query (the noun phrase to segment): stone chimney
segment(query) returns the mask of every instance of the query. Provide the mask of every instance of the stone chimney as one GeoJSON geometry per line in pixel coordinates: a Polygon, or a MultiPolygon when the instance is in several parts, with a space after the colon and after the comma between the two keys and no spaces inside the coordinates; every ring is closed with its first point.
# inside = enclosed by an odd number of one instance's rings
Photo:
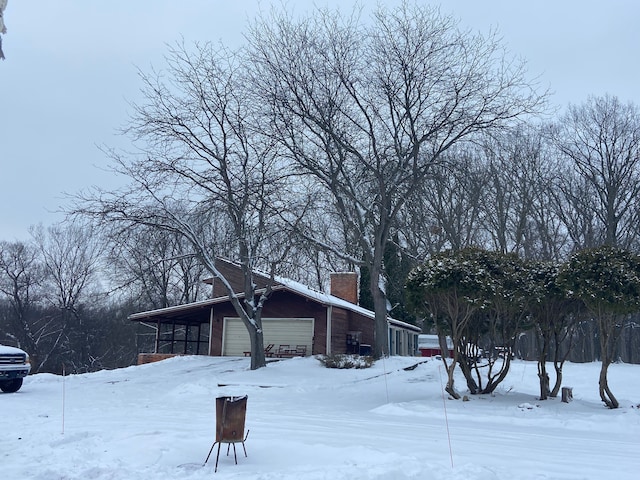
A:
{"type": "Polygon", "coordinates": [[[342,299],[357,305],[358,303],[358,286],[359,275],[355,272],[343,272],[339,273],[330,273],[330,294],[342,299]]]}

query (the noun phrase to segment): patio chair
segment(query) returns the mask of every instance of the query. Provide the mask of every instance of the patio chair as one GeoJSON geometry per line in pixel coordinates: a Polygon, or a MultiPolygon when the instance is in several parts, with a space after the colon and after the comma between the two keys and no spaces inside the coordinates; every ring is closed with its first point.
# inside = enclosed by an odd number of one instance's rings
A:
{"type": "Polygon", "coordinates": [[[247,455],[245,444],[249,432],[248,429],[245,436],[244,430],[246,414],[247,396],[233,397],[226,396],[216,398],[216,438],[208,454],[204,463],[206,465],[217,442],[218,447],[214,472],[217,472],[221,443],[228,443],[227,453],[228,457],[230,448],[233,444],[235,465],[237,466],[236,443],[241,443],[246,457],[247,455]]]}
{"type": "Polygon", "coordinates": [[[266,357],[272,357],[273,355],[272,348],[273,350],[274,344],[272,343],[270,344],[268,344],[266,348],[265,346],[264,352],[266,357]]]}
{"type": "Polygon", "coordinates": [[[280,344],[276,353],[276,357],[280,358],[293,356],[292,355],[290,345],[286,344],[280,344]]]}
{"type": "MultiPolygon", "coordinates": [[[[274,344],[268,344],[264,349],[265,358],[266,357],[272,357],[273,355],[272,348],[273,350],[274,344]]],[[[244,356],[246,357],[251,356],[252,351],[248,350],[250,351],[243,351],[244,356]]]]}

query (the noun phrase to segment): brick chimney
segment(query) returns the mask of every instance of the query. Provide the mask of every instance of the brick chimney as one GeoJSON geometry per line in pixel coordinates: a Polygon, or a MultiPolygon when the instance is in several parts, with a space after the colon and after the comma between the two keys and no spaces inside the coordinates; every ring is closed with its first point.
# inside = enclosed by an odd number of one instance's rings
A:
{"type": "Polygon", "coordinates": [[[355,272],[343,272],[339,273],[330,273],[330,294],[342,299],[357,305],[358,303],[358,286],[359,275],[355,272]]]}

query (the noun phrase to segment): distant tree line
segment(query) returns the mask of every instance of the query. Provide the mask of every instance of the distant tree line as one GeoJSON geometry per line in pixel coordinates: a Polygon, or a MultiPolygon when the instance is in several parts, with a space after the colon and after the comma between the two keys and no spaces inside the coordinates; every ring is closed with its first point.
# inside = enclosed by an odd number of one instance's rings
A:
{"type": "Polygon", "coordinates": [[[86,224],[65,224],[48,227],[33,227],[29,241],[0,241],[0,343],[18,346],[30,354],[33,372],[84,372],[131,365],[135,362],[138,351],[142,351],[150,345],[137,345],[145,339],[137,334],[138,327],[127,320],[127,316],[136,311],[166,307],[205,298],[201,266],[190,256],[184,254],[176,238],[155,235],[152,231],[139,231],[124,238],[113,230],[110,237],[86,224]]]}
{"type": "MultiPolygon", "coordinates": [[[[70,198],[68,224],[35,230],[31,242],[2,242],[2,341],[10,338],[33,352],[42,369],[54,370],[66,360],[78,371],[130,363],[136,351],[134,329],[125,320],[127,313],[189,302],[207,295],[199,280],[208,275],[225,287],[249,333],[252,347],[251,368],[265,366],[260,317],[271,288],[256,293],[255,270],[273,278],[281,274],[322,289],[328,270],[360,270],[362,302],[376,313],[375,357],[388,351],[387,314],[417,323],[423,320],[408,308],[404,285],[409,271],[444,251],[460,252],[472,247],[533,261],[565,262],[575,252],[604,245],[638,252],[640,236],[638,214],[640,114],[636,105],[623,103],[614,96],[592,97],[553,119],[549,94],[528,78],[525,64],[509,55],[496,35],[483,36],[461,29],[456,20],[431,7],[406,2],[395,8],[379,7],[365,20],[360,10],[349,13],[321,9],[301,18],[279,10],[256,18],[249,26],[246,45],[235,51],[218,44],[176,45],[169,49],[164,68],[140,73],[142,95],[122,133],[132,141],[128,151],[102,148],[125,185],[118,190],[88,189],[70,198]],[[220,256],[238,263],[245,277],[241,291],[236,291],[215,265],[220,256]],[[70,260],[73,248],[82,250],[83,269],[70,260]],[[108,330],[128,341],[112,341],[95,332],[108,330]],[[24,271],[14,261],[28,264],[24,271]]],[[[598,326],[588,319],[577,327],[572,352],[589,361],[601,353],[593,339],[598,326]]],[[[526,356],[537,355],[536,341],[518,337],[515,346],[526,356]]],[[[636,340],[623,339],[634,353],[636,340]]]]}

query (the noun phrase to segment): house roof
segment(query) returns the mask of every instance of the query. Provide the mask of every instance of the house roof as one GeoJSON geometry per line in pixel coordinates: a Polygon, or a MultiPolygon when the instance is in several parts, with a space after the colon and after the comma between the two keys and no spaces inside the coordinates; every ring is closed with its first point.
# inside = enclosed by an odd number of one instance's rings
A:
{"type": "MultiPolygon", "coordinates": [[[[277,280],[282,286],[288,290],[327,306],[334,306],[357,313],[369,318],[375,318],[374,312],[330,294],[316,291],[300,283],[287,279],[277,278],[277,280]]],[[[388,322],[397,326],[420,332],[421,328],[411,324],[395,319],[391,317],[387,317],[388,322]]]]}
{"type": "MultiPolygon", "coordinates": [[[[322,305],[340,308],[356,313],[371,319],[375,318],[375,313],[369,310],[335,296],[314,290],[304,285],[289,279],[277,277],[271,291],[287,291],[304,297],[322,305]]],[[[187,321],[187,317],[190,317],[199,310],[207,311],[213,305],[229,302],[229,296],[222,296],[197,302],[132,314],[128,318],[133,321],[156,321],[160,318],[164,318],[178,321],[187,321]]],[[[388,317],[388,322],[392,325],[419,333],[421,329],[414,325],[388,317]]],[[[264,289],[256,290],[257,294],[263,293],[264,289]]],[[[245,294],[241,293],[236,296],[242,299],[245,294]]]]}

